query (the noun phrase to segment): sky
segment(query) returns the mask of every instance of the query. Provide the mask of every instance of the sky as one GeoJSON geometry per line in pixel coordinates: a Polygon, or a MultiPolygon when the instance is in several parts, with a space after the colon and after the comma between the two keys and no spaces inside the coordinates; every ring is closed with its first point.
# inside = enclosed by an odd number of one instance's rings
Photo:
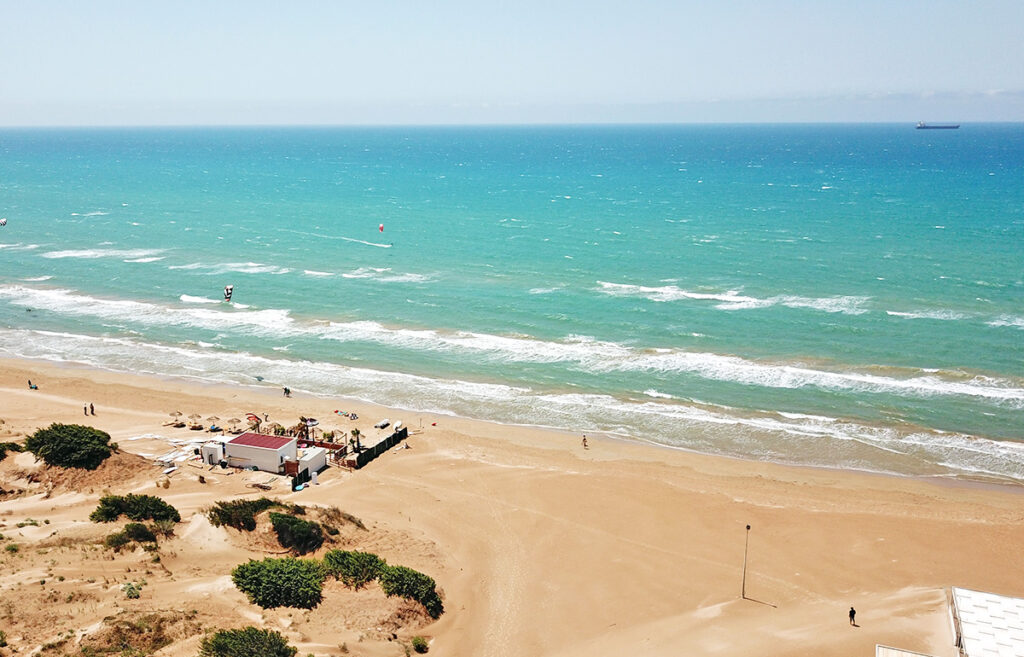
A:
{"type": "Polygon", "coordinates": [[[407,0],[320,1],[0,0],[0,125],[502,124],[506,123],[1024,121],[1024,0],[727,0],[711,1],[407,0]]]}

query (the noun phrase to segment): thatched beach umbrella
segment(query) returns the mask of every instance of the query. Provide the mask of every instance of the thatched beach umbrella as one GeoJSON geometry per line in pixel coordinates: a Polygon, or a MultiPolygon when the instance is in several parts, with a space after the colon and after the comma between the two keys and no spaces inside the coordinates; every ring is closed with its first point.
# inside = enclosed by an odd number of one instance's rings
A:
{"type": "Polygon", "coordinates": [[[190,414],[187,418],[194,421],[195,420],[201,419],[201,415],[196,413],[190,414]]]}
{"type": "Polygon", "coordinates": [[[241,421],[240,419],[236,418],[232,418],[227,421],[229,425],[234,426],[240,423],[241,421]]]}
{"type": "Polygon", "coordinates": [[[206,418],[206,422],[214,423],[220,420],[221,419],[217,416],[211,416],[206,418]]]}
{"type": "Polygon", "coordinates": [[[173,411],[168,414],[172,417],[176,419],[182,415],[182,412],[178,411],[173,411]]]}

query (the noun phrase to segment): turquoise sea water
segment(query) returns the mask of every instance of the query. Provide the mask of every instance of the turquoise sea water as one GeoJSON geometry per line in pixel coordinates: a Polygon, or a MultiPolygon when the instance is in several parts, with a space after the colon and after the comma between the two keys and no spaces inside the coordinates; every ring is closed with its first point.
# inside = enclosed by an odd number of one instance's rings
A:
{"type": "Polygon", "coordinates": [[[144,372],[357,398],[418,411],[615,434],[711,453],[784,462],[920,475],[1024,479],[1024,125],[967,125],[956,131],[916,131],[909,125],[742,126],[239,129],[0,130],[0,257],[0,355],[77,362],[118,371],[144,372]],[[221,301],[225,284],[235,287],[234,304],[221,301]]]}

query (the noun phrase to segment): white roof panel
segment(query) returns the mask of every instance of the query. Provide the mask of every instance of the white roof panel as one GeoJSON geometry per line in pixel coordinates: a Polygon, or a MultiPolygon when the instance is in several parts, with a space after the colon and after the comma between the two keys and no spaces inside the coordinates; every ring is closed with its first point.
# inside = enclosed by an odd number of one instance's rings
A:
{"type": "Polygon", "coordinates": [[[959,588],[953,588],[952,592],[960,627],[961,641],[964,652],[967,657],[1024,657],[1024,599],[1011,597],[959,588]]]}

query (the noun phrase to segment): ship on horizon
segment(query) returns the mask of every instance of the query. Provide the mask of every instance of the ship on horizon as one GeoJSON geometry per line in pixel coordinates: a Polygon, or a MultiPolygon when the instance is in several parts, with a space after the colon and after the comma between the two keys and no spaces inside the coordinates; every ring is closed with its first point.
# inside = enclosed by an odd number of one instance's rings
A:
{"type": "Polygon", "coordinates": [[[958,129],[960,126],[960,124],[928,124],[922,121],[921,121],[916,124],[916,129],[958,129]]]}

